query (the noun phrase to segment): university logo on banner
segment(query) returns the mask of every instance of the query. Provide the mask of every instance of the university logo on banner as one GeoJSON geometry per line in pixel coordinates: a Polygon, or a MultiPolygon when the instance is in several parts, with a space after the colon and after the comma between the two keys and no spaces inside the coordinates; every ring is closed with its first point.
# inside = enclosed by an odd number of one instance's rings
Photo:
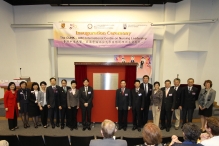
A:
{"type": "Polygon", "coordinates": [[[69,48],[152,48],[153,44],[153,32],[150,23],[55,23],[53,24],[54,40],[54,47],[69,48]]]}

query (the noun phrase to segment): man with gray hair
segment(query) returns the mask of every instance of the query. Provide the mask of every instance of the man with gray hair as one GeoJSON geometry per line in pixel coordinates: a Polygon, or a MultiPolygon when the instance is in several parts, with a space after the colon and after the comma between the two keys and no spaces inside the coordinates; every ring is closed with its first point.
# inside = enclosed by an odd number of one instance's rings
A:
{"type": "Polygon", "coordinates": [[[91,140],[90,145],[91,146],[127,146],[127,142],[125,140],[121,140],[117,139],[116,140],[113,138],[116,131],[117,131],[115,123],[112,121],[107,119],[103,121],[101,125],[101,133],[103,137],[103,139],[101,139],[91,140]]]}

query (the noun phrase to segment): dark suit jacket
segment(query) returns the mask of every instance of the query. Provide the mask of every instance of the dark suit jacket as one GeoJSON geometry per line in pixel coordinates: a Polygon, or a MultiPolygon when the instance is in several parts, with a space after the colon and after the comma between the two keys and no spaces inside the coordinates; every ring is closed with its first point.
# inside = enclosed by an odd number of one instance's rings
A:
{"type": "Polygon", "coordinates": [[[88,85],[87,97],[85,91],[85,87],[84,86],[80,88],[79,91],[79,95],[80,93],[79,98],[80,104],[80,108],[85,108],[84,103],[88,103],[88,108],[94,107],[93,106],[93,102],[92,104],[93,96],[93,88],[89,86],[88,85]]]}
{"type": "Polygon", "coordinates": [[[60,86],[56,85],[56,87],[55,92],[52,87],[52,86],[47,87],[46,91],[46,95],[47,105],[50,105],[52,109],[53,108],[56,106],[59,106],[59,96],[60,92],[59,94],[60,90],[60,86]]]}
{"type": "Polygon", "coordinates": [[[181,104],[182,108],[195,109],[196,107],[195,101],[198,99],[198,93],[199,95],[198,90],[196,87],[192,87],[191,91],[189,93],[188,86],[187,86],[183,88],[182,93],[181,104]]]}
{"type": "MultiPolygon", "coordinates": [[[[175,108],[173,109],[178,109],[181,104],[181,100],[182,92],[183,87],[181,87],[179,86],[176,92],[176,97],[175,108]]],[[[173,88],[175,91],[174,87],[175,86],[170,87],[173,88]]]]}
{"type": "Polygon", "coordinates": [[[172,111],[170,110],[175,108],[176,95],[176,91],[172,88],[170,88],[168,93],[166,97],[165,87],[161,88],[162,92],[163,90],[163,96],[162,105],[161,109],[163,110],[170,111],[172,111]]]}
{"type": "Polygon", "coordinates": [[[116,107],[118,107],[118,110],[128,110],[129,105],[131,108],[131,99],[130,90],[126,88],[125,87],[124,96],[122,93],[121,88],[120,88],[116,90],[116,107]]]}
{"type": "MultiPolygon", "coordinates": [[[[151,102],[150,97],[151,96],[153,87],[152,84],[148,83],[148,92],[147,94],[148,95],[144,94],[144,98],[145,106],[149,106],[151,102]]],[[[141,83],[140,86],[140,88],[144,90],[144,83],[141,83]]]]}
{"type": "Polygon", "coordinates": [[[61,106],[63,108],[67,108],[67,93],[69,89],[72,89],[68,86],[65,87],[67,88],[66,93],[63,88],[64,87],[60,87],[59,101],[59,106],[61,106]]]}
{"type": "Polygon", "coordinates": [[[90,141],[90,145],[88,146],[127,146],[127,142],[124,140],[117,139],[115,140],[112,138],[109,138],[105,139],[100,139],[92,140],[90,141]]]}
{"type": "Polygon", "coordinates": [[[139,109],[144,108],[144,94],[145,94],[144,90],[139,88],[139,90],[140,91],[136,92],[136,88],[135,88],[131,90],[131,101],[132,109],[139,109]]]}

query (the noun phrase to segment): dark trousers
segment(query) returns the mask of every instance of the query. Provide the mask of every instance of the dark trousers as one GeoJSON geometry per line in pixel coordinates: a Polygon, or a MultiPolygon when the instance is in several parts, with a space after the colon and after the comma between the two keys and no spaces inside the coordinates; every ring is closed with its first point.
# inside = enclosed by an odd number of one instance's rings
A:
{"type": "Polygon", "coordinates": [[[10,129],[12,129],[16,127],[17,125],[17,118],[16,111],[14,111],[14,118],[12,119],[8,119],[9,130],[10,129]]]}
{"type": "Polygon", "coordinates": [[[54,124],[54,116],[56,113],[56,124],[59,124],[60,122],[59,114],[59,110],[58,106],[56,106],[53,108],[48,109],[50,110],[50,115],[51,113],[50,118],[50,122],[53,126],[54,124]]]}
{"type": "Polygon", "coordinates": [[[70,128],[77,128],[77,112],[78,110],[76,105],[75,107],[71,107],[71,109],[69,109],[69,124],[70,128]]]}
{"type": "Polygon", "coordinates": [[[120,128],[125,127],[126,129],[127,125],[127,118],[128,110],[118,110],[118,121],[119,127],[122,127],[120,128]]]}
{"type": "Polygon", "coordinates": [[[136,109],[132,109],[133,117],[133,126],[140,128],[142,125],[142,112],[140,108],[134,108],[136,109]]]}
{"type": "Polygon", "coordinates": [[[169,111],[164,110],[166,109],[162,109],[161,112],[160,116],[161,124],[162,127],[171,128],[171,123],[172,111],[171,110],[169,111]],[[164,121],[167,120],[167,122],[164,121]]]}
{"type": "Polygon", "coordinates": [[[82,124],[84,128],[89,127],[90,127],[91,123],[91,111],[92,107],[83,107],[82,110],[82,124]]]}
{"type": "Polygon", "coordinates": [[[41,113],[41,121],[43,126],[46,126],[47,125],[48,113],[48,109],[47,105],[46,105],[42,107],[43,109],[44,110],[40,111],[41,113]]]}
{"type": "Polygon", "coordinates": [[[151,103],[146,103],[144,108],[142,112],[143,116],[143,125],[145,125],[148,121],[149,108],[149,104],[151,103]]]}
{"type": "Polygon", "coordinates": [[[65,116],[66,118],[66,122],[67,120],[67,115],[66,117],[67,112],[67,108],[63,108],[62,106],[61,113],[61,125],[64,126],[65,121],[65,116]]]}
{"type": "Polygon", "coordinates": [[[185,124],[187,119],[187,113],[188,115],[188,122],[192,122],[194,109],[183,108],[182,110],[182,114],[183,124],[185,124]]]}

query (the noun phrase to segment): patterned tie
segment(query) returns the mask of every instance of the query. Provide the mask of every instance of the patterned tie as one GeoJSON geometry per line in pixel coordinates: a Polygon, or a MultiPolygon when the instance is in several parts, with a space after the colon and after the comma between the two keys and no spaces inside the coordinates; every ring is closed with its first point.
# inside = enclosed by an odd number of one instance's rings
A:
{"type": "Polygon", "coordinates": [[[66,94],[67,89],[66,91],[66,87],[64,87],[64,90],[66,94]]]}
{"type": "Polygon", "coordinates": [[[85,93],[87,97],[87,87],[85,87],[85,93]]]}
{"type": "Polygon", "coordinates": [[[168,88],[166,88],[166,98],[168,94],[168,88]]]}

